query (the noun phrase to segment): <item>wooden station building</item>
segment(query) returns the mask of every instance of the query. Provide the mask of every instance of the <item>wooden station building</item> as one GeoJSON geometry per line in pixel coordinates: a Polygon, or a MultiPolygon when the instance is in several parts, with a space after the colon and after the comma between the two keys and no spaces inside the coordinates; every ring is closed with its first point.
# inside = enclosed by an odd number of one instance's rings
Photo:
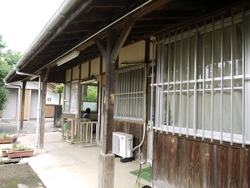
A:
{"type": "MultiPolygon", "coordinates": [[[[81,1],[73,0],[64,2],[17,64],[16,68],[11,71],[5,79],[7,83],[18,81],[37,80],[33,75],[41,75],[43,86],[48,82],[65,83],[63,118],[71,117],[80,118],[85,110],[86,105],[91,105],[91,119],[98,119],[97,130],[97,142],[102,146],[101,167],[99,171],[99,187],[112,187],[112,167],[105,166],[112,157],[112,132],[123,132],[132,134],[134,138],[134,147],[143,142],[134,152],[135,158],[147,161],[152,161],[153,169],[153,179],[152,183],[154,187],[250,187],[250,155],[249,151],[250,139],[250,69],[250,2],[237,0],[133,0],[89,0],[81,1]],[[86,99],[83,88],[87,86],[97,87],[98,93],[97,100],[93,101],[86,99]],[[17,74],[17,70],[31,75],[17,74]],[[102,173],[106,168],[108,176],[102,173]]],[[[44,104],[45,93],[42,89],[40,147],[43,148],[44,104]]]]}

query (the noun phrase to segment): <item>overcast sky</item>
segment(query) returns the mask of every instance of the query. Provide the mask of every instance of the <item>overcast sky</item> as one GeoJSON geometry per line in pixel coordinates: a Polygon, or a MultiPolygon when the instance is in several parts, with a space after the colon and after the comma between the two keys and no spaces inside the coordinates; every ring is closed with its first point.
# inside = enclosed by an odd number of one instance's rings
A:
{"type": "Polygon", "coordinates": [[[28,48],[38,35],[50,19],[59,8],[61,4],[62,4],[64,0],[0,0],[0,35],[2,35],[4,43],[5,41],[9,49],[11,49],[15,51],[19,51],[23,54],[28,48]]]}

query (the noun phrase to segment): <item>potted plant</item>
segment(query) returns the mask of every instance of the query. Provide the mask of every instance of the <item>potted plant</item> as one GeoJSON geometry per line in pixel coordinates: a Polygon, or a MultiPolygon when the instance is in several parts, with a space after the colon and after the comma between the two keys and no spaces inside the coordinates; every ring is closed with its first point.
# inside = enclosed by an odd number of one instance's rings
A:
{"type": "Polygon", "coordinates": [[[18,136],[19,135],[15,135],[11,136],[13,137],[13,142],[17,142],[18,136]]]}
{"type": "Polygon", "coordinates": [[[35,151],[31,148],[25,147],[22,145],[17,146],[16,141],[14,144],[13,142],[13,147],[11,148],[7,151],[8,157],[9,159],[16,158],[29,157],[33,156],[33,153],[35,151]]]}
{"type": "Polygon", "coordinates": [[[4,157],[8,157],[7,151],[10,150],[10,147],[5,147],[7,148],[2,148],[2,156],[4,157]]]}
{"type": "Polygon", "coordinates": [[[6,132],[2,132],[2,137],[0,137],[0,144],[10,143],[17,142],[18,136],[16,135],[11,136],[7,133],[6,132]]]}
{"type": "Polygon", "coordinates": [[[13,141],[13,137],[9,137],[11,136],[5,132],[2,132],[2,137],[0,139],[0,143],[4,143],[2,144],[7,143],[12,143],[13,141]]]}

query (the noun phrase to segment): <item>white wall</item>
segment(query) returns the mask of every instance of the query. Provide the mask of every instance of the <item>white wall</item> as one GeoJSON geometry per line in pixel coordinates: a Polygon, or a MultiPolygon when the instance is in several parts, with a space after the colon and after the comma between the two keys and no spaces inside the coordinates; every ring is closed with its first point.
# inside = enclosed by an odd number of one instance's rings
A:
{"type": "MultiPolygon", "coordinates": [[[[50,90],[52,89],[47,88],[46,99],[46,104],[54,104],[58,105],[59,103],[59,94],[54,92],[55,91],[50,90]],[[48,98],[51,98],[51,101],[48,101],[48,98]]],[[[37,91],[39,86],[38,83],[39,82],[34,82],[28,81],[26,85],[26,89],[36,90],[37,91]]],[[[14,82],[10,84],[18,85],[22,86],[22,82],[14,82]]],[[[32,96],[32,93],[31,94],[32,96]]]]}
{"type": "Polygon", "coordinates": [[[38,90],[31,90],[31,94],[30,105],[29,114],[30,112],[29,117],[30,119],[37,118],[38,98],[38,90]]]}
{"type": "Polygon", "coordinates": [[[16,112],[17,104],[16,106],[17,100],[17,89],[9,89],[9,95],[8,97],[9,101],[6,105],[6,107],[2,112],[2,119],[15,119],[16,117],[16,112]]]}
{"type": "Polygon", "coordinates": [[[56,93],[48,88],[47,87],[46,100],[46,104],[54,104],[59,105],[59,95],[60,94],[56,93]],[[48,101],[48,98],[51,98],[51,101],[48,101]]]}
{"type": "MultiPolygon", "coordinates": [[[[26,89],[38,89],[38,82],[34,82],[28,81],[26,85],[26,89]]],[[[19,85],[22,86],[22,82],[21,81],[19,82],[12,82],[11,84],[15,85],[19,85]]]]}

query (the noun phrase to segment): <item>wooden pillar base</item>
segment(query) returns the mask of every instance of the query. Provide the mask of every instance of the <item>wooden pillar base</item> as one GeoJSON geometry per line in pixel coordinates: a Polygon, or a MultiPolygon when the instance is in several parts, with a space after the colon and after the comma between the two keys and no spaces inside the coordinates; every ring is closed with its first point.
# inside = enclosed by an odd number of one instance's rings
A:
{"type": "Polygon", "coordinates": [[[98,184],[98,188],[114,188],[114,184],[115,166],[115,158],[114,154],[105,154],[101,152],[100,156],[99,157],[99,169],[98,184]]]}

